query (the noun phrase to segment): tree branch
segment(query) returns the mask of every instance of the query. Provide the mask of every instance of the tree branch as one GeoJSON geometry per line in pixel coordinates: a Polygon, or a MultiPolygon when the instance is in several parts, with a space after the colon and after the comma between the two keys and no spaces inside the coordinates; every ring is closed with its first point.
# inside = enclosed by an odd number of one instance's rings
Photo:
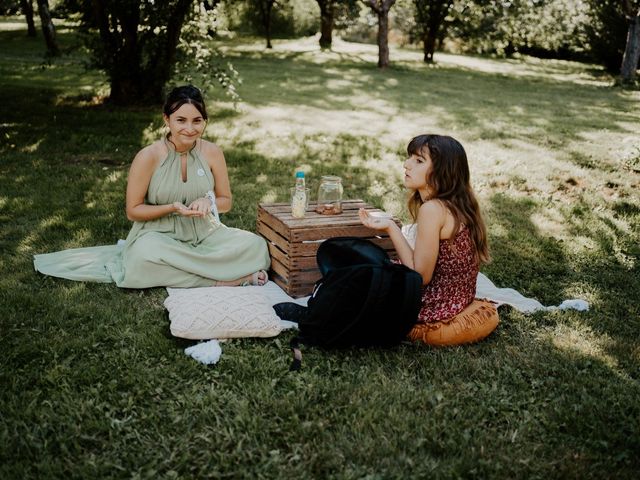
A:
{"type": "Polygon", "coordinates": [[[377,1],[375,0],[361,0],[364,4],[370,7],[375,13],[380,14],[381,12],[380,7],[377,1]]]}

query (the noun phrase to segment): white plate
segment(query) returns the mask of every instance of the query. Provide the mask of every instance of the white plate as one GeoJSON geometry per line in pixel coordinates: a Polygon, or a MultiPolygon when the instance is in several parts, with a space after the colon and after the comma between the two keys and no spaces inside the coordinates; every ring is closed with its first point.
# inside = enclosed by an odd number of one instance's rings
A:
{"type": "Polygon", "coordinates": [[[371,211],[373,212],[369,212],[369,214],[371,217],[383,219],[384,218],[392,218],[392,216],[390,213],[378,211],[371,211]]]}

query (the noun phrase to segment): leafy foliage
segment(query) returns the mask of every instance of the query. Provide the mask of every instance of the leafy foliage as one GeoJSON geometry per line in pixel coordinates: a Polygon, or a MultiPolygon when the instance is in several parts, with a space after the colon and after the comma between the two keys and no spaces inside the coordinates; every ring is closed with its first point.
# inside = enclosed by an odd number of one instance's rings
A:
{"type": "Polygon", "coordinates": [[[574,58],[582,53],[586,47],[586,37],[584,28],[588,20],[586,4],[581,0],[455,0],[451,14],[451,38],[463,42],[465,50],[481,53],[492,53],[509,56],[517,52],[534,54],[538,56],[549,56],[565,58],[574,58]]]}
{"type": "Polygon", "coordinates": [[[197,3],[193,7],[194,11],[187,21],[183,30],[178,47],[176,71],[170,84],[187,83],[198,85],[206,96],[211,96],[216,83],[235,104],[241,100],[236,87],[242,80],[231,62],[226,61],[222,52],[212,47],[210,41],[211,33],[216,31],[218,10],[214,8],[206,8],[205,4],[197,3]]]}
{"type": "Polygon", "coordinates": [[[442,43],[442,40],[446,34],[446,25],[445,21],[453,4],[453,0],[414,0],[414,4],[416,16],[416,22],[420,32],[424,47],[424,62],[433,62],[433,57],[436,47],[436,41],[442,43]]]}
{"type": "Polygon", "coordinates": [[[0,15],[14,15],[20,12],[21,10],[20,0],[0,0],[0,15]]]}
{"type": "MultiPolygon", "coordinates": [[[[271,14],[271,35],[275,38],[287,38],[313,35],[319,28],[319,18],[318,7],[315,0],[279,0],[274,4],[271,14]]],[[[260,11],[260,0],[222,0],[220,11],[224,28],[244,34],[259,35],[265,35],[265,30],[260,11]]]]}
{"type": "Polygon", "coordinates": [[[110,99],[115,103],[123,104],[138,103],[159,103],[162,99],[163,87],[171,76],[176,60],[176,51],[182,29],[194,0],[97,0],[92,2],[91,23],[84,22],[88,32],[93,33],[97,28],[97,34],[89,36],[88,45],[93,54],[94,65],[107,73],[111,85],[110,99]]]}
{"type": "Polygon", "coordinates": [[[104,71],[110,80],[110,101],[119,104],[156,104],[162,101],[165,87],[169,81],[197,81],[205,87],[211,87],[215,80],[235,102],[239,99],[234,86],[239,77],[233,66],[225,62],[219,51],[205,44],[214,30],[216,13],[215,2],[192,0],[97,0],[68,0],[65,5],[67,13],[79,9],[82,13],[81,21],[87,44],[92,53],[92,65],[104,71]]]}

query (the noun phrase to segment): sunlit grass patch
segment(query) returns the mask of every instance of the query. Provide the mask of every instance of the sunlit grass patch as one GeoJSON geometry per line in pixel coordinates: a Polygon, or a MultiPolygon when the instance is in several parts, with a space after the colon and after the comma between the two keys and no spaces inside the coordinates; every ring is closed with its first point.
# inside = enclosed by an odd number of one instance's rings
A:
{"type": "Polygon", "coordinates": [[[572,354],[590,357],[601,362],[612,369],[617,369],[618,367],[616,358],[607,353],[607,349],[613,344],[612,340],[607,335],[597,334],[587,327],[578,325],[571,326],[565,325],[559,325],[554,329],[547,332],[545,336],[557,347],[572,354]]]}

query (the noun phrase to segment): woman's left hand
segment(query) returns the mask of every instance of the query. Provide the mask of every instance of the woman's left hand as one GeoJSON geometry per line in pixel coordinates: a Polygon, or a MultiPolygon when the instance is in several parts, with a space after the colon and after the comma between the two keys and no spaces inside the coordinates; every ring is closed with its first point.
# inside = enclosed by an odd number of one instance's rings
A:
{"type": "Polygon", "coordinates": [[[188,207],[191,210],[197,211],[203,217],[210,213],[211,209],[211,201],[207,197],[203,198],[199,198],[193,201],[188,207]]]}
{"type": "Polygon", "coordinates": [[[376,217],[371,215],[368,211],[363,208],[360,208],[358,213],[361,221],[365,226],[372,229],[379,230],[388,231],[395,223],[392,218],[386,217],[376,217]]]}

